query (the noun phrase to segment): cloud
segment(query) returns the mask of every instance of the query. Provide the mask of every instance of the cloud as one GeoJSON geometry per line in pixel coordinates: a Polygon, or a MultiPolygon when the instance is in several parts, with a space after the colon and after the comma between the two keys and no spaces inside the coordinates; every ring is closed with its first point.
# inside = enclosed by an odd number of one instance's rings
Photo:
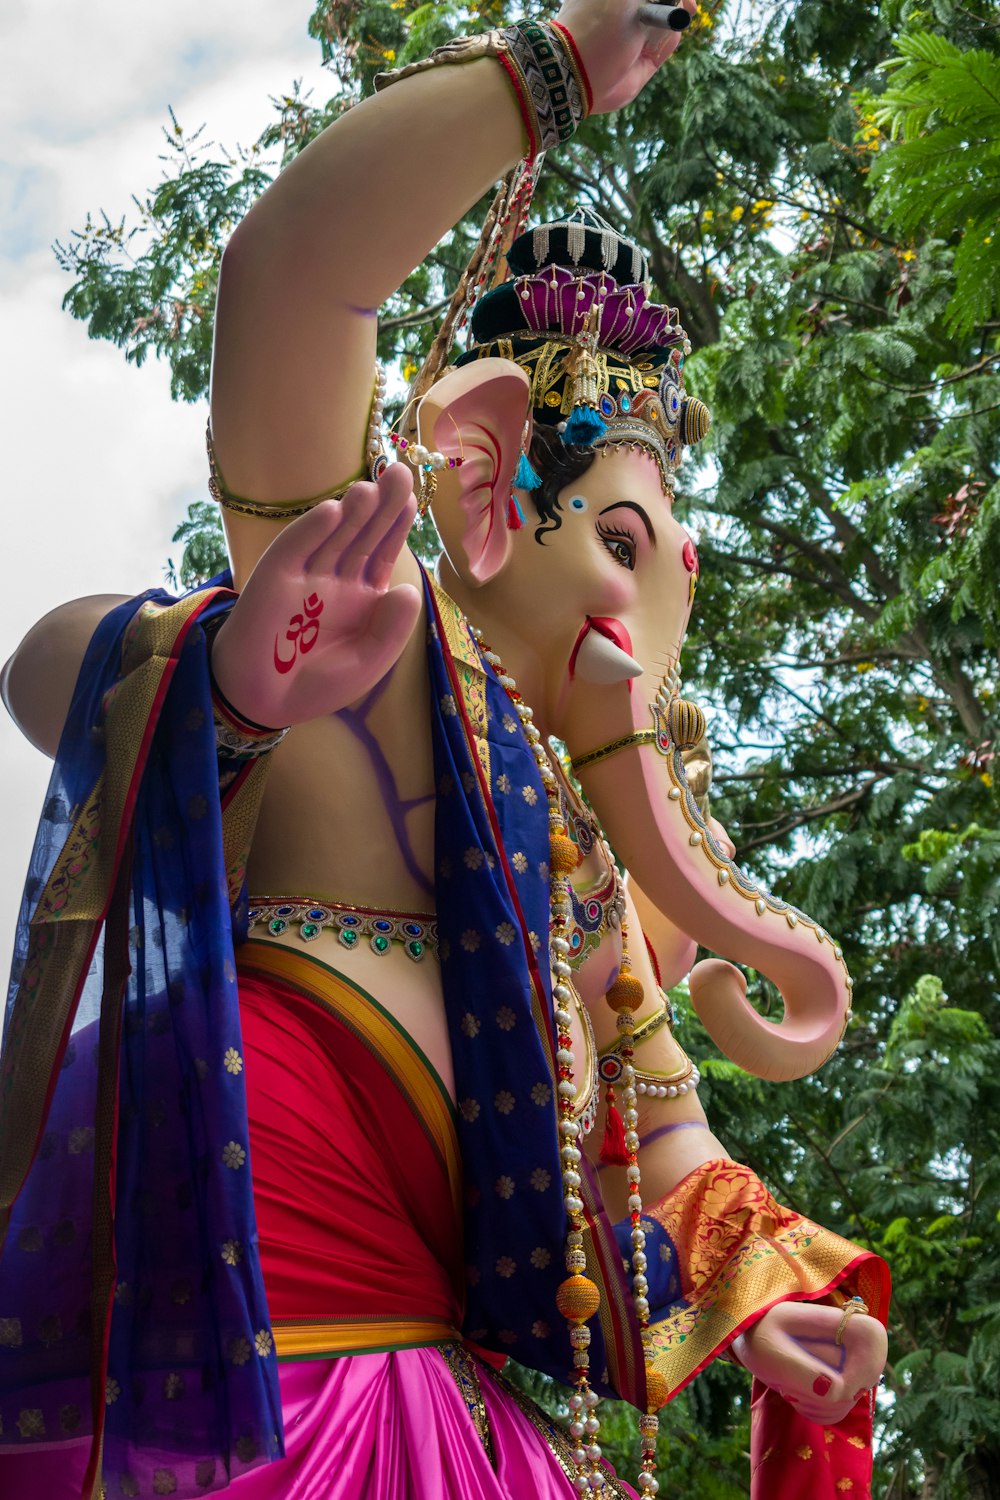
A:
{"type": "MultiPolygon", "coordinates": [[[[104,0],[73,7],[52,0],[6,0],[0,12],[0,52],[6,65],[0,103],[0,348],[0,410],[3,414],[0,478],[0,659],[5,660],[32,622],[66,599],[94,593],[133,593],[162,582],[172,532],[192,499],[205,497],[204,410],[172,404],[166,367],[152,362],[137,372],[111,345],[88,341],[86,330],[59,309],[69,282],[55,265],[50,246],[103,207],[114,220],[160,176],[161,129],[171,104],[189,129],[205,122],[207,136],[229,145],[254,139],[270,114],[269,97],[300,78],[324,100],[333,88],[305,28],[311,6],[264,0],[252,7],[232,0],[177,0],[169,7],[104,0]]],[[[19,894],[49,768],[0,712],[0,759],[5,781],[4,857],[0,867],[0,967],[10,950],[19,894]]]]}

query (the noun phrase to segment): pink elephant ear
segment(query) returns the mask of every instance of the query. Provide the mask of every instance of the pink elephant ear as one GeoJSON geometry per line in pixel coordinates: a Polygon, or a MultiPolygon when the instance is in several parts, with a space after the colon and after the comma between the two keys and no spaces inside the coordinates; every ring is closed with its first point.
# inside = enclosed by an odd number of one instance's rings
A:
{"type": "Polygon", "coordinates": [[[422,440],[448,457],[463,460],[458,467],[438,471],[438,493],[434,508],[435,519],[452,564],[475,583],[485,584],[505,565],[510,549],[507,514],[529,408],[530,390],[527,375],[511,361],[489,358],[452,370],[424,396],[421,408],[422,440]]]}

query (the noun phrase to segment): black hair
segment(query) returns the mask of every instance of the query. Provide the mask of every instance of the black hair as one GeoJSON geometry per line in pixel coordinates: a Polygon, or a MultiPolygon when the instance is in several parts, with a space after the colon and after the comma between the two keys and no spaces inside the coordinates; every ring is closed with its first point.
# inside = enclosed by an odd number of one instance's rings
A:
{"type": "Polygon", "coordinates": [[[558,496],[562,490],[590,469],[596,457],[596,450],[592,446],[564,444],[560,435],[554,427],[536,421],[529,450],[531,465],[542,481],[541,486],[528,492],[540,519],[535,531],[535,541],[542,545],[546,533],[561,528],[562,520],[558,496]]]}

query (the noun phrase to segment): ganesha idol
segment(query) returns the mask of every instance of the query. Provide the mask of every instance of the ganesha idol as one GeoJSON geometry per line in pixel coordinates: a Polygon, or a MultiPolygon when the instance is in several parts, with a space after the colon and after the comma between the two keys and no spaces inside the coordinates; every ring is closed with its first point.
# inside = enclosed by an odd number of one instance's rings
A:
{"type": "Polygon", "coordinates": [[[884,1360],[889,1277],[883,1262],[776,1200],[711,1132],[666,992],[686,978],[694,1007],[722,1052],[752,1074],[781,1081],[817,1070],[837,1045],[850,1014],[851,982],[834,938],[751,879],[708,809],[704,714],[681,694],[680,653],[698,582],[698,552],[673,511],[675,470],[709,426],[708,410],[684,390],[685,337],[675,310],[655,303],[643,250],[588,210],[527,228],[536,152],[556,145],[585,114],[627,102],[677,43],[641,6],[570,1],[553,23],[528,22],[461,43],[402,73],[319,138],[272,186],[235,233],[221,268],[209,447],[212,491],[223,507],[233,574],[182,598],[82,599],[37,624],[6,669],[4,697],[28,735],[57,759],[27,884],[1,1074],[0,1489],[5,1496],[204,1494],[231,1484],[239,1497],[495,1499],[669,1494],[657,1471],[657,1411],[717,1357],[745,1367],[753,1381],[752,1493],[761,1500],[870,1494],[873,1395],[884,1360]],[[480,192],[509,171],[473,264],[394,433],[385,434],[373,311],[480,192]],[[600,1452],[601,1397],[638,1407],[640,1447],[632,1474],[615,1475],[600,1452]],[[569,1428],[561,1431],[502,1372],[508,1357],[565,1383],[569,1428]],[[402,214],[379,186],[403,147],[429,169],[402,214]],[[418,509],[433,514],[442,552],[432,575],[405,545],[418,509]],[[779,1024],[756,1012],[740,964],[773,982],[785,1001],[779,1024]],[[456,318],[473,303],[464,350],[448,364],[456,318]]]}

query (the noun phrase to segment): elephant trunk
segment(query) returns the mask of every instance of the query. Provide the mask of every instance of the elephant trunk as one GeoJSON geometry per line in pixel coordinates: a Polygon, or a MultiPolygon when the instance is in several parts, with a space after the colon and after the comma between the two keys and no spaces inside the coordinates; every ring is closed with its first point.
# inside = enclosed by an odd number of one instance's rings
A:
{"type": "MultiPolygon", "coordinates": [[[[697,964],[690,975],[691,1001],[714,1041],[728,1057],[756,1076],[779,1080],[797,1078],[817,1069],[835,1049],[849,1017],[852,985],[839,946],[814,920],[770,895],[728,857],[708,828],[686,782],[681,754],[671,734],[663,695],[652,708],[657,742],[630,746],[613,756],[579,768],[580,780],[616,852],[651,902],[700,945],[758,971],[775,984],[784,999],[784,1019],[774,1023],[757,1012],[747,999],[744,975],[719,957],[697,964]]],[[[648,729],[650,721],[642,692],[632,691],[631,715],[636,729],[648,729]]]]}

